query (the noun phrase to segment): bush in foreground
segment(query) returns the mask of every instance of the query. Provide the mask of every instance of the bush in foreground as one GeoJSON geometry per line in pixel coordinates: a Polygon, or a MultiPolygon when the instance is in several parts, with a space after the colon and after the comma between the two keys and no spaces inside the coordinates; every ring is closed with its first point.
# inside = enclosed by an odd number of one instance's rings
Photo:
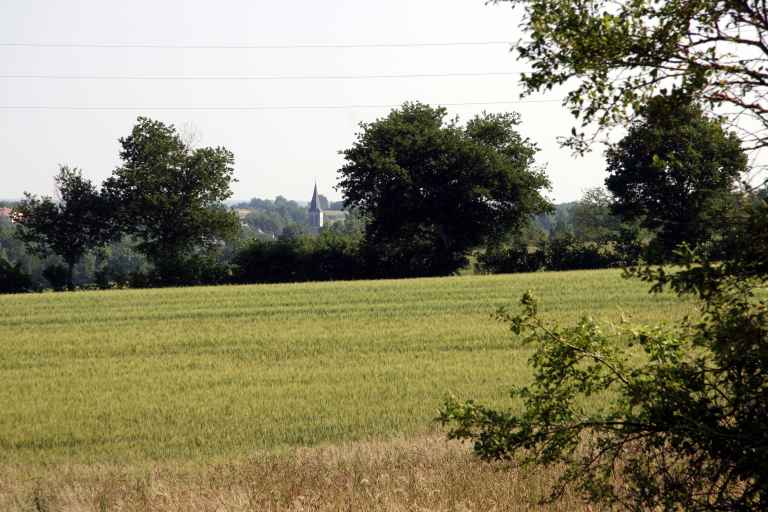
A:
{"type": "Polygon", "coordinates": [[[446,401],[439,420],[453,427],[448,437],[473,441],[475,452],[485,459],[513,459],[525,464],[560,465],[566,466],[551,496],[554,500],[571,486],[590,500],[632,510],[768,510],[768,431],[764,428],[768,413],[768,301],[756,297],[754,291],[768,280],[768,205],[764,202],[752,209],[732,235],[733,258],[716,264],[697,258],[694,252],[685,253],[683,270],[670,274],[663,269],[635,269],[633,273],[655,283],[655,291],[669,285],[679,293],[696,293],[701,300],[702,319],[694,322],[687,319],[676,327],[629,328],[617,325],[613,333],[587,317],[568,329],[539,319],[536,299],[528,292],[523,298],[521,315],[500,314],[516,334],[527,334],[522,343],[535,347],[530,361],[535,373],[533,384],[512,391],[523,403],[523,413],[499,410],[469,402],[446,401]],[[603,398],[604,407],[596,411],[583,408],[583,398],[603,398]]]}

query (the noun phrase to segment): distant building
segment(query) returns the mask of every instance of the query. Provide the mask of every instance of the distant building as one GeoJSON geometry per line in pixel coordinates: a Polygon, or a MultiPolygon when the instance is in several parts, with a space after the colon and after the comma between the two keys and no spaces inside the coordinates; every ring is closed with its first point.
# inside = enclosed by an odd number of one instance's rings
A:
{"type": "Polygon", "coordinates": [[[329,201],[317,192],[317,184],[315,184],[313,195],[308,208],[309,216],[309,224],[310,228],[314,233],[318,233],[322,227],[343,221],[347,218],[348,212],[341,209],[333,209],[323,208],[323,201],[325,201],[326,206],[329,205],[329,201]]]}
{"type": "Polygon", "coordinates": [[[315,183],[313,195],[309,205],[309,220],[310,228],[317,233],[324,225],[324,214],[319,201],[318,197],[317,184],[315,183]]]}

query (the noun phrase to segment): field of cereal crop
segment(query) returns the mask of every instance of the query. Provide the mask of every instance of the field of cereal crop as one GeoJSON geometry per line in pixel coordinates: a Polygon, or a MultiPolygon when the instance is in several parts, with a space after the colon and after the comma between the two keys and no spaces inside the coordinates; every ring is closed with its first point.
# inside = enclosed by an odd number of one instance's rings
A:
{"type": "Polygon", "coordinates": [[[116,291],[0,296],[0,463],[142,463],[156,461],[212,462],[247,456],[258,451],[279,452],[290,448],[423,435],[434,432],[436,411],[447,393],[498,403],[504,402],[510,385],[526,382],[528,350],[517,347],[506,327],[490,318],[498,306],[514,306],[525,289],[536,291],[546,317],[567,321],[585,314],[615,321],[622,312],[640,322],[677,318],[692,308],[672,295],[650,296],[644,283],[624,280],[616,270],[403,280],[116,291]]]}

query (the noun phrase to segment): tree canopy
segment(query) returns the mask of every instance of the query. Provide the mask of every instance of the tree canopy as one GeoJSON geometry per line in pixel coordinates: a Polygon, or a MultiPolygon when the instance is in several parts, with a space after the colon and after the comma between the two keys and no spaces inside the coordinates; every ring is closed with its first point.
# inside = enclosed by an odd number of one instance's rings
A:
{"type": "Polygon", "coordinates": [[[748,149],[768,146],[768,17],[764,0],[729,1],[723,0],[660,1],[656,0],[492,0],[496,3],[508,2],[522,9],[524,36],[516,47],[519,59],[530,64],[532,71],[523,75],[522,81],[528,93],[548,90],[558,85],[575,86],[568,92],[565,102],[584,125],[595,122],[601,127],[623,125],[652,97],[663,91],[682,90],[695,93],[698,98],[712,106],[724,106],[721,112],[740,127],[748,149]]]}
{"type": "Polygon", "coordinates": [[[467,251],[491,238],[523,226],[532,214],[547,211],[550,206],[540,191],[550,185],[545,173],[534,165],[535,145],[515,131],[520,119],[516,114],[484,114],[471,119],[464,127],[447,118],[447,109],[416,103],[407,103],[384,118],[370,123],[363,123],[353,146],[342,153],[347,163],[340,169],[340,184],[347,206],[356,208],[366,220],[364,250],[374,273],[383,276],[448,275],[466,264],[467,251]]]}
{"type": "Polygon", "coordinates": [[[643,226],[657,233],[658,246],[664,256],[669,257],[676,246],[684,242],[694,245],[710,240],[717,231],[717,226],[738,179],[746,174],[748,167],[747,158],[736,135],[725,131],[718,120],[707,117],[698,106],[676,96],[660,96],[652,99],[641,111],[641,117],[631,124],[626,136],[606,151],[609,175],[605,183],[614,196],[613,211],[626,220],[639,220],[643,226]]]}
{"type": "Polygon", "coordinates": [[[606,242],[615,239],[621,228],[621,218],[613,214],[611,207],[613,198],[605,189],[598,187],[585,191],[582,198],[574,204],[571,212],[573,227],[573,233],[576,238],[583,241],[600,242],[606,242]]]}
{"type": "Polygon", "coordinates": [[[140,117],[130,136],[120,139],[122,164],[105,183],[105,188],[119,207],[118,214],[124,231],[140,239],[139,248],[155,265],[161,281],[169,284],[179,281],[189,282],[189,276],[179,274],[189,272],[195,267],[197,259],[202,258],[222,240],[236,236],[240,227],[235,213],[224,207],[222,202],[231,196],[230,185],[233,179],[234,155],[223,147],[190,148],[182,140],[174,126],[140,117]]]}
{"type": "Polygon", "coordinates": [[[58,198],[44,197],[40,198],[29,194],[13,209],[13,217],[18,226],[17,236],[27,244],[29,249],[43,256],[54,254],[61,256],[67,266],[66,272],[63,280],[68,288],[73,289],[73,268],[87,252],[112,240],[118,234],[112,218],[113,205],[107,196],[98,191],[91,181],[83,177],[79,169],[62,166],[55,180],[58,198]]]}

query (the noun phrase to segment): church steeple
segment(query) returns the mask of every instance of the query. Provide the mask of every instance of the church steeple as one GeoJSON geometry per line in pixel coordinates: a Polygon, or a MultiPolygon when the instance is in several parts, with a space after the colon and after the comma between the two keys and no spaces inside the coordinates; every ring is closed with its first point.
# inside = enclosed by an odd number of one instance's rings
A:
{"type": "Polygon", "coordinates": [[[318,198],[317,183],[315,182],[313,195],[309,206],[309,212],[318,211],[318,212],[322,211],[318,198]]]}
{"type": "Polygon", "coordinates": [[[324,217],[318,196],[317,183],[315,182],[313,194],[309,207],[309,222],[312,229],[317,232],[323,227],[324,217]]]}

